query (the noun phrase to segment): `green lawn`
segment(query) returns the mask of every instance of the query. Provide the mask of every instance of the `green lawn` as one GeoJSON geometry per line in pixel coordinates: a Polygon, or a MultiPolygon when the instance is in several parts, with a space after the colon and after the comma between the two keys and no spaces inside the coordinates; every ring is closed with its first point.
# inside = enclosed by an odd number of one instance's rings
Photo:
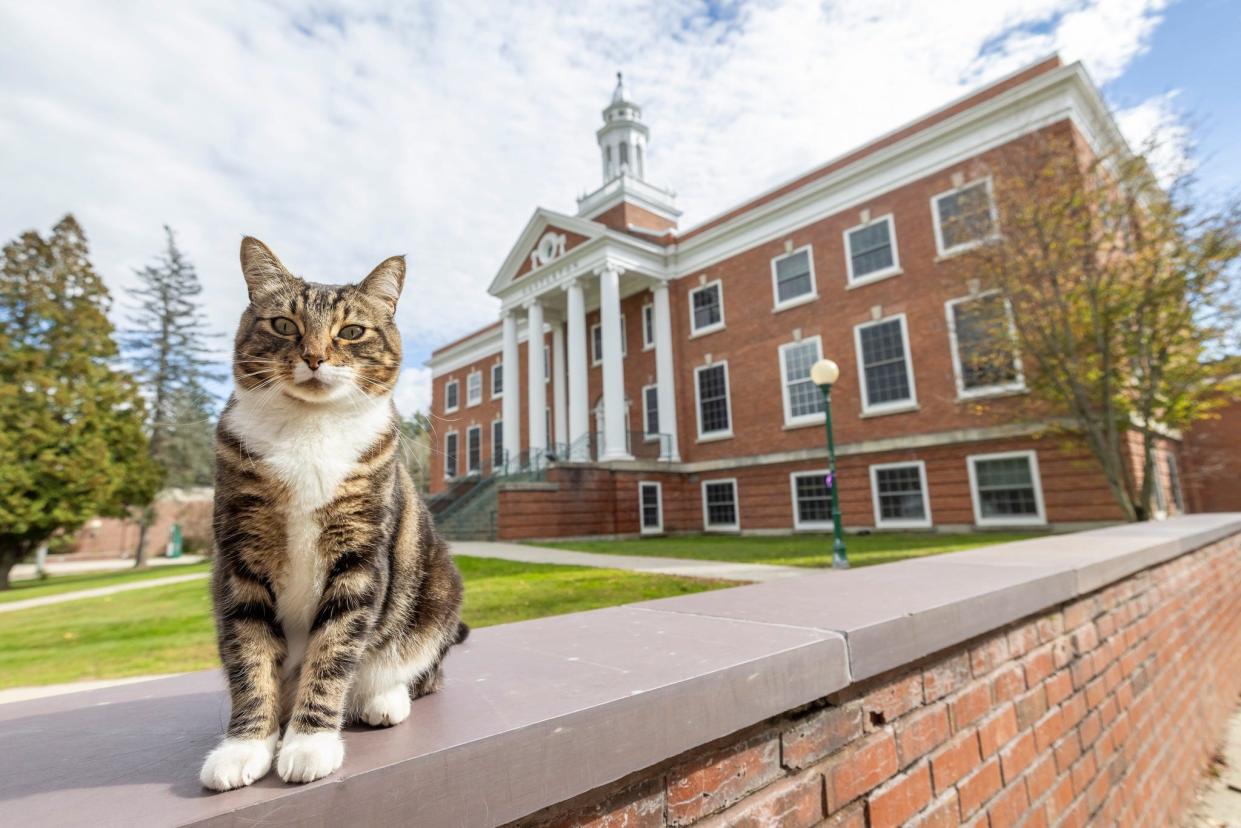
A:
{"type": "Polygon", "coordinates": [[[115,571],[51,576],[45,579],[20,580],[12,582],[11,589],[0,592],[0,603],[23,600],[61,593],[123,584],[138,581],[209,571],[209,562],[194,564],[154,567],[141,570],[128,569],[115,571]]]}
{"type": "MultiPolygon", "coordinates": [[[[0,614],[0,688],[205,669],[217,663],[206,579],[0,614]]],[[[592,568],[529,564],[458,556],[457,561],[466,580],[465,620],[477,627],[732,586],[725,582],[658,576],[592,568]]]]}
{"type": "MultiPolygon", "coordinates": [[[[587,552],[815,567],[831,566],[832,538],[831,534],[798,534],[775,536],[696,535],[616,540],[597,540],[541,542],[534,545],[587,552]]],[[[938,554],[1034,537],[1032,533],[984,533],[962,534],[910,533],[876,533],[869,535],[850,535],[845,538],[849,561],[854,567],[886,563],[907,558],[938,554]]]]}

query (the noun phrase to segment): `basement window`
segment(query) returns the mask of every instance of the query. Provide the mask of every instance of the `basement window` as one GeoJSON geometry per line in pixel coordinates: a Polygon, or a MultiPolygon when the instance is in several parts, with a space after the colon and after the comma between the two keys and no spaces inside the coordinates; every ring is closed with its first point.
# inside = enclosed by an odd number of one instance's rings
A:
{"type": "Polygon", "coordinates": [[[737,501],[737,486],[735,478],[730,480],[703,481],[702,486],[704,528],[708,531],[738,531],[739,521],[737,501]]]}

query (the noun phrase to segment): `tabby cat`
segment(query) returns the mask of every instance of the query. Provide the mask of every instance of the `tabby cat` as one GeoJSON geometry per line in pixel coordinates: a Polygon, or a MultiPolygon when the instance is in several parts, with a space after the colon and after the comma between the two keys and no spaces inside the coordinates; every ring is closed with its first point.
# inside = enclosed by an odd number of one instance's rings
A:
{"type": "Polygon", "coordinates": [[[207,756],[199,778],[206,788],[228,791],[263,778],[275,759],[278,775],[287,782],[309,782],[334,772],[343,763],[342,723],[353,720],[376,726],[396,725],[410,714],[411,699],[437,690],[445,652],[469,633],[459,617],[462,579],[398,455],[398,421],[391,394],[401,363],[401,343],[393,317],[406,272],[403,257],[388,258],[357,285],[318,285],[293,276],[261,241],[246,237],[241,245],[241,262],[250,300],[236,335],[233,373],[236,386],[217,427],[214,526],[217,550],[212,582],[219,649],[232,697],[227,737],[207,756]]]}

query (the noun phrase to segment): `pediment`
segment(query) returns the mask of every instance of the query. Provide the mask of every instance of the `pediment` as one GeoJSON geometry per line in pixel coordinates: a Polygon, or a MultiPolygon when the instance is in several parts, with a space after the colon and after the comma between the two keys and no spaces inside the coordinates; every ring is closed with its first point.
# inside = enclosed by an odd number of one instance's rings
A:
{"type": "Polygon", "coordinates": [[[489,292],[494,295],[530,272],[559,259],[575,248],[593,239],[606,234],[606,227],[599,223],[558,213],[540,207],[534,213],[511,250],[489,288],[489,292]]]}

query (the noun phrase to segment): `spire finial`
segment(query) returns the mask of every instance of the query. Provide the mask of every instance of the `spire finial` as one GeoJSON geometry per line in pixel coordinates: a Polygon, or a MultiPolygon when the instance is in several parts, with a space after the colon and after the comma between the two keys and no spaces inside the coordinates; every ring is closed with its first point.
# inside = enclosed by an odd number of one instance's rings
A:
{"type": "Polygon", "coordinates": [[[618,70],[616,74],[617,78],[617,84],[612,97],[612,103],[615,104],[626,100],[626,92],[623,80],[623,73],[618,70]]]}

